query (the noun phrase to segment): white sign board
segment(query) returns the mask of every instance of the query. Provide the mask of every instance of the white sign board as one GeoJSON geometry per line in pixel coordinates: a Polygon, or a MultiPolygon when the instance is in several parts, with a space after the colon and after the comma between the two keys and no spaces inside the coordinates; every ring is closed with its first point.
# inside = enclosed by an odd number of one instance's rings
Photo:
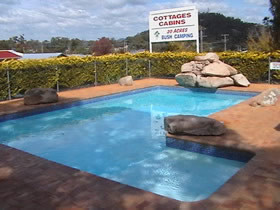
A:
{"type": "Polygon", "coordinates": [[[151,43],[162,42],[179,41],[196,40],[198,45],[199,36],[198,19],[198,10],[194,7],[188,7],[173,9],[154,11],[150,12],[149,20],[150,42],[151,47],[151,43]]]}
{"type": "Polygon", "coordinates": [[[270,65],[270,69],[273,70],[280,70],[280,62],[271,62],[270,65]]]}

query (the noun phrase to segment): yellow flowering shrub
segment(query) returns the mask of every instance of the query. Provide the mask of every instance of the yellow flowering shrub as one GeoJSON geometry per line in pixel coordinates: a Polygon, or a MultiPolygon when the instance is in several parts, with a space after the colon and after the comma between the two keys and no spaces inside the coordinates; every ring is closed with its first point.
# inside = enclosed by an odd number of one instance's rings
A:
{"type": "MultiPolygon", "coordinates": [[[[0,100],[7,99],[8,94],[7,75],[7,69],[10,74],[10,83],[12,96],[22,94],[28,89],[36,87],[46,87],[55,88],[58,81],[60,88],[72,88],[95,83],[95,68],[96,66],[97,84],[105,84],[116,83],[119,79],[127,74],[132,76],[135,79],[150,77],[173,77],[180,72],[181,65],[194,59],[197,54],[192,52],[170,53],[172,52],[156,53],[143,52],[136,54],[114,54],[97,57],[93,56],[79,57],[74,56],[57,58],[43,59],[12,60],[0,62],[0,100]],[[151,68],[149,72],[149,65],[151,68]]],[[[268,57],[280,58],[280,50],[272,53],[250,52],[245,53],[237,52],[232,52],[218,53],[222,61],[234,67],[240,72],[244,74],[251,82],[258,82],[266,80],[268,67],[268,57]]],[[[280,75],[279,71],[274,74],[274,77],[280,79],[280,75]]]]}

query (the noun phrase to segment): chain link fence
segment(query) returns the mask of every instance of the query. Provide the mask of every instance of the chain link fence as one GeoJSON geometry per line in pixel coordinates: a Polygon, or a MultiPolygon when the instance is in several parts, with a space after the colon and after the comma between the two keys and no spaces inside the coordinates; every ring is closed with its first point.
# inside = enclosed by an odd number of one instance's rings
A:
{"type": "MultiPolygon", "coordinates": [[[[184,63],[190,62],[193,58],[192,54],[188,56],[172,54],[161,54],[153,57],[149,56],[140,58],[131,56],[127,57],[113,56],[100,59],[96,58],[93,59],[65,58],[67,62],[64,60],[44,61],[32,61],[25,63],[16,62],[16,66],[12,63],[9,70],[9,65],[0,70],[0,101],[23,97],[24,93],[29,89],[41,87],[46,88],[53,88],[59,91],[91,86],[104,85],[117,83],[120,78],[129,75],[135,80],[152,77],[153,78],[174,78],[176,74],[180,73],[181,67],[184,63]]],[[[238,69],[242,73],[252,82],[268,82],[268,69],[269,63],[267,59],[263,58],[256,60],[250,58],[236,57],[224,57],[223,61],[228,64],[238,69]]],[[[279,84],[280,76],[280,71],[273,71],[271,74],[271,82],[279,84]]]]}
{"type": "Polygon", "coordinates": [[[33,88],[42,87],[53,88],[59,91],[84,87],[111,84],[117,83],[120,78],[129,75],[135,80],[152,77],[157,78],[174,78],[176,74],[180,72],[181,65],[189,60],[178,62],[177,60],[170,58],[165,61],[164,69],[163,69],[162,61],[158,59],[138,58],[128,58],[123,60],[95,61],[85,64],[73,64],[73,66],[62,66],[58,65],[49,67],[43,70],[37,67],[21,70],[12,70],[0,71],[0,100],[11,100],[11,99],[23,97],[26,90],[33,88]]]}

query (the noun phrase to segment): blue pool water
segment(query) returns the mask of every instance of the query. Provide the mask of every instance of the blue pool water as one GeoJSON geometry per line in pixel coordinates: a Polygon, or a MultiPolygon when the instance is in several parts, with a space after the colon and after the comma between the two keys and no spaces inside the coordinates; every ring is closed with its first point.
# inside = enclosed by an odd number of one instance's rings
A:
{"type": "Polygon", "coordinates": [[[79,102],[70,107],[51,111],[29,116],[13,116],[8,119],[0,119],[0,142],[4,144],[59,163],[142,189],[175,199],[183,201],[196,201],[206,198],[214,192],[241,168],[244,166],[245,162],[216,157],[184,150],[168,146],[163,129],[163,116],[178,114],[189,114],[205,116],[224,109],[247,99],[253,95],[232,94],[227,92],[223,93],[215,93],[195,91],[188,89],[161,87],[126,93],[115,96],[79,102]]]}

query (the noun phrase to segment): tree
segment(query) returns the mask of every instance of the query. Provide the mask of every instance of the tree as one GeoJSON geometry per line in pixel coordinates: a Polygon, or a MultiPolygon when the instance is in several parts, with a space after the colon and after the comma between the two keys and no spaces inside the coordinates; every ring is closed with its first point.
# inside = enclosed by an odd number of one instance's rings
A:
{"type": "Polygon", "coordinates": [[[103,37],[101,38],[94,43],[92,49],[93,54],[97,56],[108,54],[112,52],[112,48],[113,48],[112,42],[109,38],[103,37]]]}
{"type": "Polygon", "coordinates": [[[46,47],[52,52],[60,52],[65,53],[68,48],[69,50],[70,40],[70,39],[66,37],[52,37],[50,42],[48,46],[46,47]]]}
{"type": "Polygon", "coordinates": [[[248,49],[254,51],[273,51],[272,37],[270,28],[267,26],[257,26],[259,27],[255,27],[255,29],[251,30],[248,36],[248,49]]]}
{"type": "Polygon", "coordinates": [[[13,49],[19,52],[24,52],[26,47],[26,41],[24,35],[24,34],[19,35],[21,36],[15,36],[10,38],[9,41],[11,44],[12,49],[13,49]]]}
{"type": "Polygon", "coordinates": [[[270,10],[273,16],[273,19],[271,20],[272,24],[272,30],[274,42],[274,45],[276,49],[280,49],[280,1],[278,0],[270,0],[270,10]]]}
{"type": "Polygon", "coordinates": [[[132,37],[127,37],[127,39],[126,39],[129,44],[129,49],[134,50],[144,49],[145,50],[149,50],[149,33],[148,31],[144,31],[144,32],[139,33],[132,37]]]}
{"type": "Polygon", "coordinates": [[[9,40],[0,40],[0,50],[8,50],[13,48],[13,45],[12,47],[13,43],[9,40]]]}
{"type": "Polygon", "coordinates": [[[207,37],[204,40],[204,46],[205,50],[211,50],[210,47],[214,51],[224,51],[224,44],[223,40],[221,36],[223,34],[229,34],[227,45],[228,50],[235,50],[238,48],[247,48],[247,42],[248,34],[251,28],[253,28],[256,24],[244,22],[240,19],[231,17],[227,17],[222,14],[216,13],[199,13],[200,25],[205,28],[204,33],[207,37]]]}
{"type": "Polygon", "coordinates": [[[39,40],[35,40],[31,39],[31,40],[26,41],[25,53],[37,53],[42,51],[42,45],[40,41],[39,40]]]}

